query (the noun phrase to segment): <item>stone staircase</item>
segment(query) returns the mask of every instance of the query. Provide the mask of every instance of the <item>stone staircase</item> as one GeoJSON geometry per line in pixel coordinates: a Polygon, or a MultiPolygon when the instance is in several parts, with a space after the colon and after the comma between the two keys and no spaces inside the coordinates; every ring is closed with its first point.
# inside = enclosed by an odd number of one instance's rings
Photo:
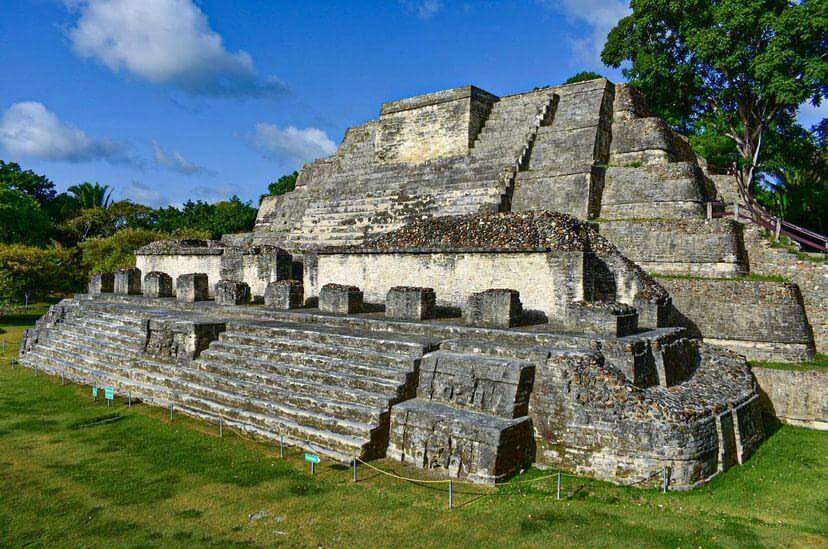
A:
{"type": "MultiPolygon", "coordinates": [[[[344,329],[274,322],[235,321],[227,323],[227,330],[194,360],[164,361],[145,354],[148,317],[158,318],[160,311],[119,309],[111,304],[84,303],[75,314],[38,335],[38,342],[20,358],[25,365],[84,384],[116,387],[116,393],[164,406],[173,405],[178,412],[231,426],[258,437],[273,439],[283,438],[286,443],[312,450],[343,463],[357,456],[365,460],[383,456],[387,445],[389,408],[395,403],[413,396],[420,359],[432,346],[426,338],[397,336],[344,329]]],[[[163,311],[173,317],[174,311],[163,311]]]]}

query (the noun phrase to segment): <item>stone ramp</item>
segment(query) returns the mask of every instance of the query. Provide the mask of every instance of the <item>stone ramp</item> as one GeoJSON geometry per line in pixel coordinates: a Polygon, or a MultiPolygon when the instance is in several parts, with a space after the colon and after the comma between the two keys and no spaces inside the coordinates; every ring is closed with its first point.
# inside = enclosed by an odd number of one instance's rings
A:
{"type": "Polygon", "coordinates": [[[37,342],[20,358],[24,365],[91,386],[115,386],[117,394],[164,406],[172,404],[177,411],[217,423],[221,417],[225,424],[264,438],[277,439],[282,436],[287,443],[316,451],[344,463],[356,456],[366,460],[383,456],[387,445],[390,405],[413,395],[420,358],[430,347],[424,338],[379,335],[353,330],[275,322],[236,321],[227,323],[226,330],[196,357],[180,357],[177,361],[147,352],[147,342],[152,338],[150,325],[167,315],[186,325],[189,317],[180,313],[82,301],[69,316],[37,333],[37,342]]]}

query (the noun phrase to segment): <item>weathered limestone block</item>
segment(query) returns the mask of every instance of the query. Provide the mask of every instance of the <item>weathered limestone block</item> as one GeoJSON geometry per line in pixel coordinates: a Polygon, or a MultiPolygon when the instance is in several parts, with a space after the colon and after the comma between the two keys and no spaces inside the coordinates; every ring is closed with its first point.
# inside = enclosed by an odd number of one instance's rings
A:
{"type": "Polygon", "coordinates": [[[223,305],[241,305],[250,302],[251,298],[250,286],[247,283],[233,280],[221,280],[216,283],[214,293],[216,304],[223,305]]]}
{"type": "Polygon", "coordinates": [[[419,372],[418,398],[435,401],[448,405],[507,418],[515,418],[528,414],[528,404],[535,370],[534,365],[526,361],[507,358],[490,357],[483,355],[459,353],[439,350],[423,356],[419,372]]]}
{"type": "Polygon", "coordinates": [[[151,319],[148,324],[148,331],[146,343],[144,350],[145,354],[154,359],[169,362],[175,362],[179,361],[188,362],[197,358],[202,351],[208,347],[211,342],[217,339],[220,333],[225,331],[226,325],[222,322],[200,322],[181,320],[161,320],[151,319]]]}
{"type": "Polygon", "coordinates": [[[141,295],[141,271],[137,268],[130,268],[128,269],[120,269],[115,273],[114,280],[114,293],[122,295],[141,295]]]}
{"type": "Polygon", "coordinates": [[[436,294],[432,288],[397,286],[390,289],[387,295],[385,316],[392,319],[409,320],[421,320],[434,318],[436,314],[436,294]]]}
{"type": "Polygon", "coordinates": [[[319,300],[319,310],[326,313],[341,314],[352,314],[361,312],[363,308],[363,294],[358,287],[332,283],[323,286],[320,291],[319,300]]]}
{"type": "Polygon", "coordinates": [[[466,479],[473,482],[493,484],[498,480],[521,471],[531,463],[532,449],[532,434],[530,418],[507,419],[455,408],[417,398],[393,405],[391,412],[388,457],[426,469],[446,471],[449,477],[466,479]]]}
{"type": "Polygon", "coordinates": [[[591,302],[580,301],[570,303],[564,321],[564,328],[570,330],[594,332],[599,334],[620,337],[633,333],[638,329],[638,314],[634,307],[616,302],[605,302],[601,301],[591,302]]]}
{"type": "Polygon", "coordinates": [[[636,118],[644,118],[651,117],[652,115],[642,92],[626,83],[615,84],[615,93],[613,106],[614,116],[614,121],[619,122],[636,118]]]}
{"type": "Polygon", "coordinates": [[[209,299],[209,290],[208,277],[206,273],[188,273],[178,276],[176,283],[176,297],[177,301],[190,303],[198,301],[204,301],[209,299]]]}
{"type": "Polygon", "coordinates": [[[522,308],[519,291],[508,289],[490,289],[485,291],[471,294],[468,299],[464,314],[464,318],[467,324],[478,326],[502,328],[508,328],[514,326],[519,322],[522,312],[522,308]]]}
{"type": "Polygon", "coordinates": [[[104,293],[114,293],[114,273],[103,273],[94,275],[91,278],[88,285],[88,293],[91,295],[98,295],[104,293]]]}
{"type": "Polygon", "coordinates": [[[271,282],[267,287],[264,298],[265,305],[267,306],[285,310],[290,309],[301,308],[304,304],[304,287],[301,281],[295,280],[279,280],[281,281],[271,282]]]}
{"type": "Polygon", "coordinates": [[[818,371],[800,371],[753,367],[752,371],[760,387],[765,410],[783,422],[798,426],[828,431],[828,372],[818,371]]]}
{"type": "Polygon", "coordinates": [[[143,289],[145,297],[162,298],[173,297],[173,285],[172,278],[167,274],[156,270],[145,275],[144,280],[143,289]]]}

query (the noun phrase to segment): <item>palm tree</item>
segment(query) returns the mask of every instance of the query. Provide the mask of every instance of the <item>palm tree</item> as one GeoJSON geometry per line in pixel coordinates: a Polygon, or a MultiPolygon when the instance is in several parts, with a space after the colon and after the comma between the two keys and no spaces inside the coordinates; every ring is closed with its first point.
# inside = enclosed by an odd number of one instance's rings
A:
{"type": "Polygon", "coordinates": [[[108,208],[110,204],[110,198],[113,190],[107,185],[102,186],[98,183],[85,182],[78,185],[74,185],[68,188],[67,192],[73,195],[79,205],[82,209],[95,208],[108,208]]]}

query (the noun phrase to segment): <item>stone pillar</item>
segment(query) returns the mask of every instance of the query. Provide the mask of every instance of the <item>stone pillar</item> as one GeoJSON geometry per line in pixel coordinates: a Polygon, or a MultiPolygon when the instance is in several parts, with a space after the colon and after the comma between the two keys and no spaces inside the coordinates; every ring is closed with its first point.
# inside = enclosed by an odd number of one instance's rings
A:
{"type": "Polygon", "coordinates": [[[204,301],[209,299],[208,275],[204,273],[190,273],[181,275],[177,278],[176,285],[176,297],[178,302],[189,302],[204,301]]]}
{"type": "Polygon", "coordinates": [[[433,288],[396,286],[390,289],[386,298],[385,316],[390,319],[411,320],[422,320],[436,318],[436,295],[433,288]]]}
{"type": "Polygon", "coordinates": [[[249,285],[244,282],[232,280],[221,280],[215,284],[214,292],[214,296],[216,304],[223,305],[242,305],[250,302],[251,298],[251,293],[249,285]]]}
{"type": "Polygon", "coordinates": [[[157,271],[153,271],[146,274],[144,278],[143,289],[145,297],[160,298],[164,298],[173,297],[173,284],[172,279],[168,274],[157,271]]]}
{"type": "Polygon", "coordinates": [[[121,295],[141,295],[141,271],[137,268],[130,268],[128,269],[120,269],[115,273],[114,280],[114,293],[121,295]]]}
{"type": "Polygon", "coordinates": [[[519,292],[511,289],[490,289],[482,292],[470,294],[464,313],[464,319],[467,324],[484,327],[507,328],[514,326],[519,322],[522,312],[522,306],[519,292]]]}
{"type": "Polygon", "coordinates": [[[268,284],[264,298],[265,305],[273,308],[285,310],[290,309],[301,308],[304,304],[304,293],[303,284],[297,280],[281,280],[268,284]]]}
{"type": "Polygon", "coordinates": [[[103,273],[94,275],[91,278],[88,285],[88,293],[91,295],[99,295],[103,293],[114,293],[114,273],[103,273]]]}
{"type": "Polygon", "coordinates": [[[357,286],[352,286],[330,283],[323,286],[320,291],[319,300],[319,310],[326,313],[341,314],[354,314],[362,311],[363,307],[363,293],[357,286]]]}

